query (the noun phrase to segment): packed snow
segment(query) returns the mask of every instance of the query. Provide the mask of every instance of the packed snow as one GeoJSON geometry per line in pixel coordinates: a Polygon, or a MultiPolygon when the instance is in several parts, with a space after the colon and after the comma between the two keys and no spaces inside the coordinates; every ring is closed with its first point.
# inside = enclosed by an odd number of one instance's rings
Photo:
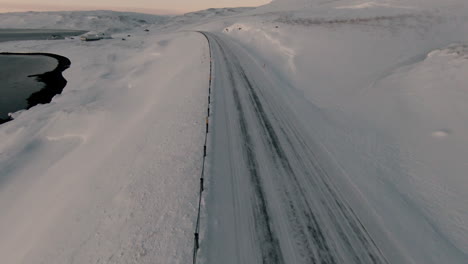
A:
{"type": "MultiPolygon", "coordinates": [[[[76,39],[10,42],[0,43],[0,52],[50,52],[69,57],[73,64],[63,75],[69,81],[62,94],[55,97],[52,103],[12,114],[15,120],[0,126],[0,255],[2,263],[185,263],[191,261],[194,225],[206,110],[210,55],[206,39],[193,31],[202,30],[220,34],[245,50],[266,75],[277,81],[275,90],[278,100],[283,101],[298,123],[337,163],[343,175],[339,188],[350,193],[349,202],[390,263],[468,263],[468,110],[468,7],[464,0],[384,0],[380,1],[346,0],[331,1],[307,0],[278,0],[256,9],[215,9],[174,17],[166,17],[108,12],[61,12],[0,14],[1,28],[50,28],[81,29],[112,33],[114,38],[86,44],[76,39]]],[[[204,228],[212,225],[209,218],[215,192],[208,192],[204,228]]],[[[202,253],[207,256],[209,247],[202,247],[202,253]]]]}

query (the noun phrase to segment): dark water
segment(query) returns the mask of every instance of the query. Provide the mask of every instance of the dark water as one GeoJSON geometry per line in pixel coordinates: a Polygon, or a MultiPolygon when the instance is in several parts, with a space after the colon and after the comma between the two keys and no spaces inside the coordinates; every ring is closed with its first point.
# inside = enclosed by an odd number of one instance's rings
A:
{"type": "Polygon", "coordinates": [[[58,63],[56,59],[50,57],[37,55],[0,55],[0,119],[4,119],[8,118],[8,113],[27,108],[28,104],[26,99],[33,93],[42,89],[46,84],[37,81],[35,77],[27,77],[30,75],[42,74],[43,73],[54,70],[58,63]]]}
{"type": "MultiPolygon", "coordinates": [[[[27,77],[33,75],[37,75],[52,71],[56,68],[59,63],[57,59],[49,56],[37,55],[6,55],[0,54],[0,125],[3,121],[8,119],[8,113],[17,111],[21,109],[25,109],[35,104],[47,102],[50,95],[47,93],[62,92],[56,85],[50,85],[52,83],[57,80],[59,87],[63,82],[58,74],[51,74],[42,77],[42,81],[40,83],[37,77],[27,77]],[[32,99],[28,97],[46,87],[47,83],[53,88],[45,93],[37,95],[32,99]],[[29,98],[29,104],[27,100],[29,98]]],[[[12,41],[33,40],[62,39],[66,37],[82,35],[88,31],[70,30],[40,29],[0,29],[0,42],[12,41]]],[[[0,50],[4,51],[0,46],[0,50]]]]}
{"type": "Polygon", "coordinates": [[[71,30],[41,29],[0,29],[0,42],[10,41],[29,40],[37,40],[58,39],[62,39],[65,37],[75,36],[82,35],[88,31],[71,30]]]}

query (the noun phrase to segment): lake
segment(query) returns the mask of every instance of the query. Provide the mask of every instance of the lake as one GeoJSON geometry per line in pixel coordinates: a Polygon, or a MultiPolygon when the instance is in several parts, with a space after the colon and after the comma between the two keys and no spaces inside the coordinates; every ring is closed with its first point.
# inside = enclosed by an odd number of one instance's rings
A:
{"type": "MultiPolygon", "coordinates": [[[[29,77],[27,76],[41,74],[52,71],[58,66],[58,60],[50,56],[36,55],[6,55],[0,54],[0,123],[4,120],[8,119],[8,113],[28,108],[28,104],[27,100],[33,93],[37,92],[47,85],[43,82],[38,82],[35,77],[29,77]]],[[[2,52],[7,51],[1,48],[1,42],[11,41],[34,40],[61,39],[66,37],[82,35],[88,31],[72,30],[42,29],[0,29],[0,49],[2,52]]],[[[54,86],[54,91],[58,89],[54,86]]],[[[39,101],[44,100],[39,97],[39,101]]]]}
{"type": "Polygon", "coordinates": [[[0,55],[0,119],[7,119],[10,112],[15,112],[21,109],[27,108],[28,104],[26,99],[33,93],[42,89],[46,84],[37,81],[35,77],[27,77],[30,75],[34,75],[43,73],[54,70],[58,63],[56,59],[50,57],[37,55],[0,55]]]}
{"type": "Polygon", "coordinates": [[[0,29],[0,42],[10,41],[29,40],[37,40],[58,39],[62,39],[66,37],[76,36],[84,34],[89,31],[73,30],[68,30],[46,29],[0,29]]]}

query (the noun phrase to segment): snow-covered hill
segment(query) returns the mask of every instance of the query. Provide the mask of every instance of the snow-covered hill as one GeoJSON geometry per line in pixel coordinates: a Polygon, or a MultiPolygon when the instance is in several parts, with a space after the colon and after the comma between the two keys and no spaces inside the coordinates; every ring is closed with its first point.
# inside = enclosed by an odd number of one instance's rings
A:
{"type": "Polygon", "coordinates": [[[216,20],[240,14],[255,8],[246,7],[244,8],[216,8],[172,16],[163,16],[137,13],[109,11],[105,10],[99,11],[80,11],[58,12],[31,12],[9,13],[0,13],[0,28],[13,29],[62,29],[85,30],[104,32],[111,34],[116,33],[132,31],[139,28],[152,28],[176,30],[181,27],[188,25],[199,24],[212,20],[216,20]]]}
{"type": "Polygon", "coordinates": [[[53,29],[70,29],[100,31],[111,33],[122,32],[137,29],[135,28],[147,27],[151,25],[156,25],[165,23],[170,18],[167,16],[161,16],[145,14],[125,12],[105,11],[72,11],[68,12],[37,12],[15,13],[8,13],[0,14],[0,28],[30,28],[53,29]]]}

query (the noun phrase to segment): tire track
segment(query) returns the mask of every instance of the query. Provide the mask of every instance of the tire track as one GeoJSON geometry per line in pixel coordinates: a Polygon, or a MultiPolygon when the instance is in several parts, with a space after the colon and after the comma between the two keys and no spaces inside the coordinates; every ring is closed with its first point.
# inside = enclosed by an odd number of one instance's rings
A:
{"type": "Polygon", "coordinates": [[[303,263],[335,264],[340,263],[359,263],[380,264],[388,263],[384,256],[352,209],[332,183],[330,173],[337,173],[321,165],[331,163],[318,147],[304,135],[291,118],[292,114],[263,86],[256,83],[257,77],[245,71],[243,64],[248,60],[241,60],[232,47],[215,34],[204,33],[220,50],[220,55],[229,72],[230,86],[225,88],[232,89],[233,98],[239,118],[239,123],[248,169],[256,195],[256,209],[254,213],[256,221],[256,229],[261,241],[268,241],[268,246],[262,246],[263,263],[284,263],[283,255],[296,256],[303,263]],[[273,195],[281,195],[281,210],[287,220],[289,229],[288,240],[293,241],[294,245],[292,249],[277,239],[278,226],[272,224],[272,220],[283,216],[273,214],[268,201],[273,195]],[[259,169],[258,156],[263,152],[274,168],[276,190],[264,189],[264,177],[274,178],[259,169]],[[255,133],[262,142],[254,142],[251,133],[255,133]]]}
{"type": "MultiPolygon", "coordinates": [[[[257,158],[255,148],[249,133],[249,129],[246,120],[244,110],[237,88],[236,78],[231,70],[229,73],[229,80],[231,84],[233,97],[238,115],[241,135],[244,143],[243,149],[246,156],[245,160],[254,189],[255,195],[255,209],[253,213],[256,220],[256,228],[261,249],[262,261],[264,264],[275,263],[279,264],[284,263],[277,236],[273,232],[270,216],[268,210],[268,206],[265,193],[258,170],[257,158]]],[[[222,54],[224,61],[228,62],[227,56],[223,46],[215,39],[216,43],[222,52],[222,54]]],[[[207,37],[210,35],[203,33],[207,37]]]]}
{"type": "MultiPolygon", "coordinates": [[[[313,213],[311,207],[306,199],[296,200],[292,197],[291,193],[285,191],[284,194],[287,199],[289,207],[288,217],[295,227],[296,239],[301,240],[295,246],[302,248],[302,257],[309,263],[333,264],[337,263],[335,259],[334,254],[328,245],[325,235],[318,222],[317,218],[313,213]],[[302,210],[299,208],[306,208],[302,210]],[[305,219],[305,221],[300,220],[305,219]]],[[[236,70],[240,75],[243,82],[249,93],[250,104],[254,106],[256,116],[261,124],[264,134],[268,143],[267,145],[275,162],[276,169],[284,172],[283,174],[290,177],[294,186],[294,190],[296,190],[300,193],[302,198],[305,198],[304,189],[300,185],[298,181],[293,168],[281,144],[278,136],[270,120],[267,116],[259,97],[253,87],[254,86],[241,66],[234,54],[232,54],[231,59],[236,70]]]]}

